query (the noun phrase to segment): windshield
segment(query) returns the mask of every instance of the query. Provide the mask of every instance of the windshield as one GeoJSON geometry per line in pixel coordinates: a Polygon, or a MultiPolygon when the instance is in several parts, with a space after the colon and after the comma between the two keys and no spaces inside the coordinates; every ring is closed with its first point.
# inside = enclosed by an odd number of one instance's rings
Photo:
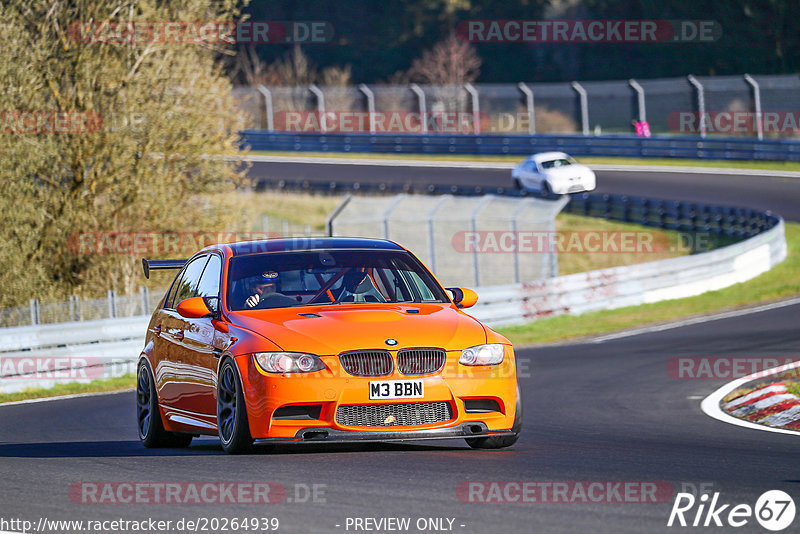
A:
{"type": "Polygon", "coordinates": [[[553,159],[555,160],[543,161],[540,166],[544,169],[548,169],[562,167],[571,165],[571,161],[567,159],[553,159]]]}
{"type": "Polygon", "coordinates": [[[265,309],[322,304],[364,303],[435,302],[449,302],[443,290],[424,267],[413,256],[403,251],[374,251],[332,250],[258,254],[231,258],[228,276],[227,307],[231,310],[265,309]]]}

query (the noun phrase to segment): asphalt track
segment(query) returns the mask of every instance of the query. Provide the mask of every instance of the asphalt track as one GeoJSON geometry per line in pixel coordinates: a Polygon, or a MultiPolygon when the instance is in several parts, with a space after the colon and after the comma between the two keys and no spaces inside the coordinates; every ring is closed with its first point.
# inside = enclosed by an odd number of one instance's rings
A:
{"type": "MultiPolygon", "coordinates": [[[[782,216],[787,220],[800,221],[800,178],[708,173],[661,172],[642,172],[599,170],[597,174],[597,192],[654,198],[746,207],[770,210],[782,216]]],[[[280,180],[328,183],[390,183],[429,184],[494,187],[513,187],[508,169],[484,169],[416,168],[412,166],[383,166],[269,162],[254,162],[249,174],[257,184],[276,183],[280,180]]]]}
{"type": "MultiPolygon", "coordinates": [[[[726,502],[753,504],[766,489],[781,489],[797,497],[800,486],[797,437],[739,428],[712,419],[700,412],[699,399],[723,384],[724,380],[678,380],[666,372],[667,360],[680,356],[781,357],[798,356],[800,305],[749,315],[598,343],[541,347],[519,351],[523,372],[520,382],[525,395],[525,429],[516,447],[503,451],[475,451],[459,440],[406,444],[281,446],[275,451],[263,450],[249,456],[227,457],[213,439],[197,440],[189,450],[150,451],[139,446],[134,427],[134,396],[132,392],[0,408],[0,511],[0,517],[79,519],[214,517],[278,517],[285,532],[344,532],[346,517],[455,517],[456,532],[473,533],[498,532],[664,532],[672,503],[473,503],[460,501],[455,490],[463,481],[664,481],[675,490],[711,483],[726,502]],[[293,496],[295,485],[324,484],[324,502],[263,505],[225,505],[75,504],[68,495],[74,483],[94,481],[269,481],[282,483],[293,496]]],[[[738,531],[757,531],[756,525],[738,531]]]]}
{"type": "MultiPolygon", "coordinates": [[[[673,498],[659,503],[478,503],[461,501],[455,490],[465,481],[589,482],[594,481],[666,481],[674,492],[703,485],[721,493],[721,502],[754,505],[758,496],[769,489],[782,489],[800,501],[800,468],[796,460],[800,447],[796,437],[745,429],[714,420],[700,412],[699,401],[727,381],[674,379],[667,371],[667,362],[674,357],[705,356],[797,358],[800,345],[800,304],[752,314],[601,342],[519,349],[526,427],[516,447],[501,451],[475,451],[460,440],[398,444],[281,446],[239,458],[225,455],[213,439],[196,440],[189,450],[148,451],[139,445],[134,427],[134,395],[129,392],[0,408],[0,519],[147,519],[278,517],[283,532],[345,532],[347,517],[411,517],[413,526],[417,518],[453,517],[453,531],[468,533],[509,532],[668,532],[679,527],[666,528],[673,498]],[[137,482],[273,481],[287,487],[289,499],[279,504],[166,505],[162,504],[77,504],[68,492],[76,482],[137,482]],[[294,493],[314,484],[325,485],[318,502],[299,502],[294,493]]],[[[693,200],[730,200],[732,204],[771,208],[788,218],[798,220],[796,182],[757,178],[746,192],[747,180],[734,180],[715,190],[715,178],[668,175],[660,189],[655,178],[622,176],[600,176],[601,188],[640,187],[629,194],[643,194],[651,188],[667,199],[683,192],[693,200]]],[[[764,532],[753,519],[737,532],[764,532]]],[[[490,172],[476,171],[475,180],[489,180],[490,172]]]]}

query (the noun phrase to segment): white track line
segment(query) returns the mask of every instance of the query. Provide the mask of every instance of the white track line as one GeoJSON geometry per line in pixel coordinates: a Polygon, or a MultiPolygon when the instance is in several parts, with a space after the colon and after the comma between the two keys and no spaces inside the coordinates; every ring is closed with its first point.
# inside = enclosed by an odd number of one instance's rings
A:
{"type": "MultiPolygon", "coordinates": [[[[290,163],[339,165],[438,168],[488,169],[497,170],[509,170],[514,168],[518,162],[492,162],[444,160],[388,159],[319,157],[307,156],[252,155],[244,155],[241,159],[251,162],[278,163],[290,163]]],[[[614,165],[610,164],[588,164],[592,169],[603,171],[677,173],[735,175],[795,178],[800,179],[800,172],[790,171],[755,169],[673,166],[614,165]]]]}
{"type": "MultiPolygon", "coordinates": [[[[25,404],[29,404],[53,401],[87,397],[110,395],[134,391],[134,388],[130,388],[126,389],[106,392],[98,392],[74,394],[40,398],[0,403],[0,409],[4,407],[25,404]]],[[[2,531],[0,534],[4,534],[2,531]]]]}
{"type": "Polygon", "coordinates": [[[796,431],[779,428],[775,428],[740,419],[726,413],[721,409],[720,404],[723,398],[736,389],[755,379],[764,377],[773,371],[784,371],[800,367],[800,361],[791,364],[782,366],[768,370],[758,372],[735,380],[726,384],[712,393],[701,402],[701,409],[706,415],[723,422],[747,428],[778,433],[798,435],[800,432],[796,431]]]}
{"type": "Polygon", "coordinates": [[[600,343],[611,340],[677,328],[697,324],[735,317],[747,315],[794,305],[800,304],[800,297],[797,297],[789,299],[748,308],[713,314],[682,320],[665,324],[631,329],[597,337],[585,342],[587,343],[600,343]]]}

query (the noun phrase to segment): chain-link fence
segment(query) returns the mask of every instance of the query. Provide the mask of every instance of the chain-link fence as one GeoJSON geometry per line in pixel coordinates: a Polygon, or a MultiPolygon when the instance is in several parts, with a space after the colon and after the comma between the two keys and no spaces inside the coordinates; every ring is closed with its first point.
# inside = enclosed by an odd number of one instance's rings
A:
{"type": "Polygon", "coordinates": [[[344,87],[239,87],[235,91],[252,127],[268,130],[297,132],[434,133],[580,133],[587,135],[635,133],[634,121],[647,121],[651,133],[659,135],[680,135],[766,137],[796,137],[800,131],[800,75],[748,75],[738,76],[699,77],[559,83],[473,84],[444,86],[404,85],[363,85],[344,87]]]}
{"type": "Polygon", "coordinates": [[[138,293],[126,296],[117,295],[115,291],[109,290],[105,298],[85,299],[73,296],[67,301],[43,303],[36,299],[31,299],[28,306],[22,306],[0,309],[0,327],[7,327],[94,320],[99,319],[133,317],[152,314],[165,293],[166,289],[151,290],[143,285],[138,293]]]}
{"type": "Polygon", "coordinates": [[[425,263],[445,286],[486,286],[536,280],[552,277],[558,274],[556,253],[547,239],[542,240],[545,246],[538,247],[535,237],[551,235],[555,230],[555,217],[568,202],[567,198],[551,201],[534,198],[515,198],[490,195],[475,197],[412,195],[400,195],[379,197],[348,197],[330,221],[331,236],[386,238],[396,242],[409,249],[425,263]],[[522,235],[532,238],[528,252],[516,244],[522,235]]]}

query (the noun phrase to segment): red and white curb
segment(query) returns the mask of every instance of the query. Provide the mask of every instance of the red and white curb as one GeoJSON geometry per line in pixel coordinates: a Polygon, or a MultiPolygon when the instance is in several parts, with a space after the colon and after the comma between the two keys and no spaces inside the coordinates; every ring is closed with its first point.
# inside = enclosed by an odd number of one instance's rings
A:
{"type": "Polygon", "coordinates": [[[800,361],[758,372],[727,383],[704,399],[701,404],[702,411],[714,419],[739,426],[779,433],[796,434],[800,433],[800,398],[788,392],[783,382],[777,380],[777,375],[800,367],[800,361]],[[776,382],[768,384],[727,403],[721,403],[723,399],[732,392],[755,380],[763,380],[771,375],[776,377],[776,382]]]}

